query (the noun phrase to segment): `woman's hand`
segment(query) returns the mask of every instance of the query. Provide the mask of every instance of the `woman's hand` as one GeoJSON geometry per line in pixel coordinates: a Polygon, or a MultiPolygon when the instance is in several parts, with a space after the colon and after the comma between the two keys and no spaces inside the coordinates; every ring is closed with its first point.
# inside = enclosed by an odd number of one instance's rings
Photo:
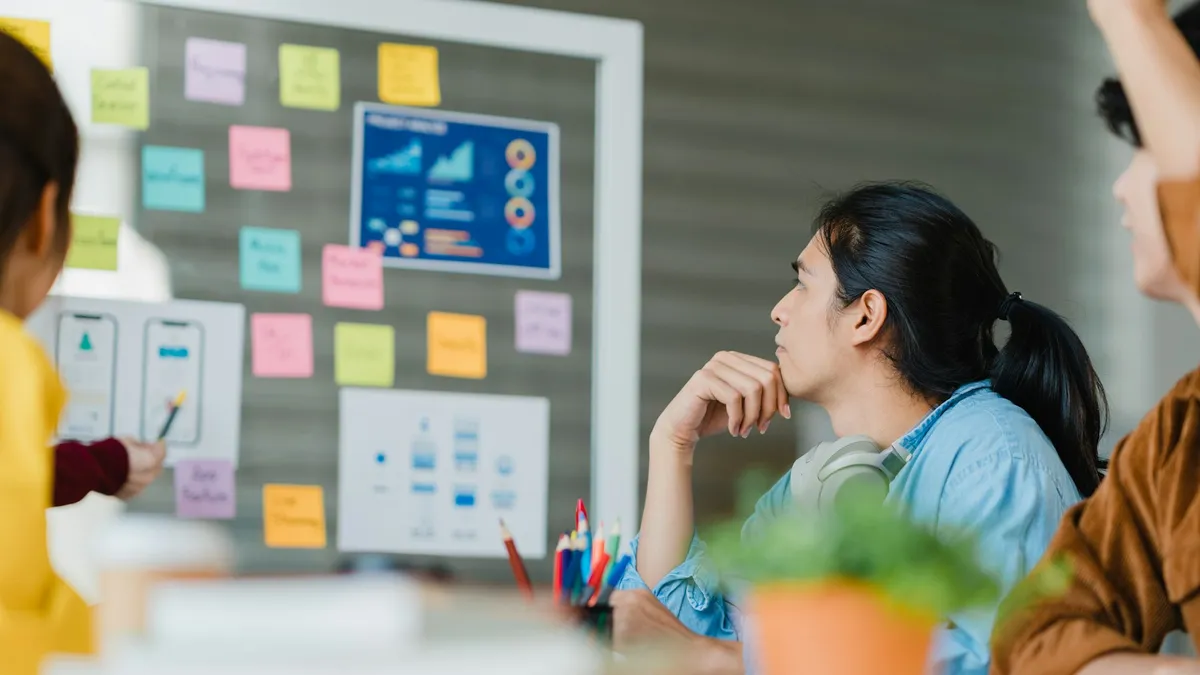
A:
{"type": "Polygon", "coordinates": [[[725,351],[717,353],[702,369],[697,371],[661,414],[652,433],[668,442],[680,450],[691,450],[699,439],[726,429],[733,436],[747,437],[754,428],[764,433],[774,415],[779,414],[790,419],[791,409],[777,362],[734,352],[725,351]]]}
{"type": "Polygon", "coordinates": [[[120,441],[127,451],[129,468],[126,483],[116,494],[118,498],[128,501],[139,494],[161,474],[166,452],[165,442],[161,441],[153,443],[145,443],[129,438],[121,438],[120,441]]]}

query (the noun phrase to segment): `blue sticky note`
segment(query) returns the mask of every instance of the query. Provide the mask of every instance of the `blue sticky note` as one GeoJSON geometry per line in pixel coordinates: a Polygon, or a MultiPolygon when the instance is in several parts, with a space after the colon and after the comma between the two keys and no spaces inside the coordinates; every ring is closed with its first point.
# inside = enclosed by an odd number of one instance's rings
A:
{"type": "Polygon", "coordinates": [[[293,230],[244,227],[240,230],[240,278],[242,288],[249,290],[289,293],[298,293],[301,289],[301,241],[299,232],[293,230]]]}
{"type": "Polygon", "coordinates": [[[142,189],[143,205],[145,209],[202,213],[205,209],[205,179],[203,151],[198,149],[155,146],[143,146],[142,159],[142,189]]]}

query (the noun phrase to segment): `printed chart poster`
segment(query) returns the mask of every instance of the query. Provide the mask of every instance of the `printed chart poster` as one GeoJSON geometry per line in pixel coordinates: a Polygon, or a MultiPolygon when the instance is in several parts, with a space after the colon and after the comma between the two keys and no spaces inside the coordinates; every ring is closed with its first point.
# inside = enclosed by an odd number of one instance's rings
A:
{"type": "Polygon", "coordinates": [[[507,557],[499,534],[498,518],[504,518],[523,557],[537,559],[547,556],[547,520],[549,400],[544,398],[417,391],[343,388],[340,392],[340,430],[338,512],[338,546],[339,550],[493,558],[507,557]]]}
{"type": "Polygon", "coordinates": [[[349,242],[353,246],[382,250],[384,266],[556,280],[560,275],[559,149],[558,126],[551,123],[359,102],[355,107],[355,141],[349,242]]]}
{"type": "Polygon", "coordinates": [[[40,341],[55,364],[70,394],[58,428],[58,438],[87,441],[113,436],[128,436],[150,442],[157,439],[170,413],[170,403],[183,392],[187,393],[166,434],[168,466],[182,460],[224,460],[236,466],[239,450],[245,311],[241,304],[184,301],[149,303],[51,296],[27,322],[27,327],[40,341]]]}

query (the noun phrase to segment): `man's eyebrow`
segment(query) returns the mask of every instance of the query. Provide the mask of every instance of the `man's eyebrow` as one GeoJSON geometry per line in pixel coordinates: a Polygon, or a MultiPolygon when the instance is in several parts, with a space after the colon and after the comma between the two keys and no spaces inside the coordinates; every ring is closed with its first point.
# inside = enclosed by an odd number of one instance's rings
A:
{"type": "Polygon", "coordinates": [[[798,259],[790,264],[794,271],[798,273],[803,272],[807,274],[811,275],[811,272],[803,262],[803,261],[798,259]]]}

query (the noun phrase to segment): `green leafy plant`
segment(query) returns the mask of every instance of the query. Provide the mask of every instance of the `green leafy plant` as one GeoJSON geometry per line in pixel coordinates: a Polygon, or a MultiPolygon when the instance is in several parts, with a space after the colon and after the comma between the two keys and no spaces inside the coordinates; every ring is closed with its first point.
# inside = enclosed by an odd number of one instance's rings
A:
{"type": "MultiPolygon", "coordinates": [[[[995,604],[1001,591],[995,578],[979,564],[975,538],[966,531],[953,537],[937,536],[896,509],[881,504],[878,494],[855,492],[840,497],[833,513],[817,517],[792,511],[758,524],[744,536],[741,520],[719,524],[704,535],[713,560],[723,577],[757,585],[830,581],[847,581],[868,585],[899,607],[928,616],[943,617],[960,610],[995,604]]],[[[1025,585],[1029,596],[1017,599],[1020,605],[1065,589],[1071,573],[1061,565],[1046,565],[1025,585]]],[[[751,489],[761,481],[754,477],[741,481],[739,494],[751,489]]]]}

